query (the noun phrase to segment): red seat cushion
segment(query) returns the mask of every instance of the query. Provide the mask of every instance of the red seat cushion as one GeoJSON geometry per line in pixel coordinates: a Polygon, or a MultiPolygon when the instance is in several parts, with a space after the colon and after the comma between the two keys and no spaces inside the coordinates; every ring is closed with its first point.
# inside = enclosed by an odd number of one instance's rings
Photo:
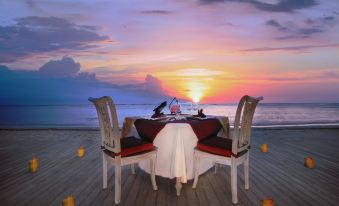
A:
{"type": "Polygon", "coordinates": [[[216,136],[214,137],[212,137],[199,141],[197,145],[197,149],[210,153],[218,155],[221,155],[226,157],[230,157],[232,154],[232,140],[216,136]]]}
{"type": "MultiPolygon", "coordinates": [[[[154,147],[152,143],[147,142],[132,136],[130,137],[128,137],[120,139],[121,147],[121,153],[120,153],[122,157],[130,156],[136,154],[148,151],[154,150],[155,147],[154,147]]],[[[114,157],[114,156],[118,155],[118,154],[111,152],[107,150],[104,150],[105,153],[109,155],[114,157]]]]}
{"type": "Polygon", "coordinates": [[[229,157],[233,156],[237,158],[247,153],[250,148],[250,146],[246,147],[248,148],[244,150],[235,154],[232,153],[232,140],[216,136],[214,137],[212,137],[199,141],[197,145],[197,149],[210,153],[227,157],[229,157]]]}

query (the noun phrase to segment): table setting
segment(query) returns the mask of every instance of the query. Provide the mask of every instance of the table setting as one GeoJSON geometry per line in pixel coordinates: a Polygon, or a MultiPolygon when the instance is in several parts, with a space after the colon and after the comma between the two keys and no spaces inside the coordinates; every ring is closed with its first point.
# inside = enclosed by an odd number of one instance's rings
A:
{"type": "MultiPolygon", "coordinates": [[[[187,180],[194,179],[194,163],[193,159],[194,149],[197,145],[198,141],[215,136],[220,136],[225,138],[229,138],[229,125],[228,118],[224,116],[217,116],[207,115],[203,113],[203,109],[198,109],[198,114],[185,114],[181,113],[180,106],[175,98],[171,103],[169,107],[170,114],[163,114],[162,109],[166,107],[166,102],[162,102],[159,106],[154,109],[154,114],[150,117],[127,117],[125,118],[122,130],[123,137],[134,136],[138,137],[145,141],[152,142],[154,146],[158,148],[155,170],[156,175],[171,179],[176,177],[176,185],[177,195],[180,195],[182,183],[187,183],[187,180]],[[175,106],[171,105],[173,101],[176,101],[175,106]]],[[[204,173],[214,165],[214,162],[205,159],[200,165],[199,174],[204,173]]],[[[146,161],[139,163],[139,167],[144,171],[149,173],[150,164],[146,161]]]]}

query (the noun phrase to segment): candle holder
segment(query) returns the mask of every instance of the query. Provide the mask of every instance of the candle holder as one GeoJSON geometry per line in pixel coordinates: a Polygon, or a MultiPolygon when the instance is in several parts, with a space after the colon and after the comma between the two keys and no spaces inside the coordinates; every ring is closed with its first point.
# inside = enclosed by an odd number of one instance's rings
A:
{"type": "Polygon", "coordinates": [[[177,98],[175,96],[171,101],[169,105],[169,109],[172,115],[173,114],[177,114],[179,113],[180,115],[181,111],[180,105],[177,98]],[[174,105],[172,105],[173,101],[176,101],[176,104],[174,105]]]}

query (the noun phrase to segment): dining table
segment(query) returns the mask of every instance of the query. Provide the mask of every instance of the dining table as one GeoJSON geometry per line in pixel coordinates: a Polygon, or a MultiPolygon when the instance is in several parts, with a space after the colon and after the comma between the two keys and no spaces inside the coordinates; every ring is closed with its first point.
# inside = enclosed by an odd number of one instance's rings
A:
{"type": "MultiPolygon", "coordinates": [[[[226,138],[230,138],[229,119],[225,116],[215,116],[209,115],[203,118],[190,115],[165,115],[159,118],[131,117],[126,117],[124,121],[122,132],[124,137],[130,136],[134,136],[153,143],[154,146],[157,147],[157,156],[155,164],[155,174],[167,178],[176,178],[175,186],[177,195],[179,196],[181,192],[182,184],[194,178],[194,150],[199,140],[206,138],[210,138],[214,136],[218,136],[226,138]]],[[[207,159],[200,161],[199,174],[203,174],[212,167],[213,167],[215,163],[207,159]]],[[[150,168],[149,161],[143,161],[139,163],[139,167],[146,172],[150,174],[150,168]]]]}

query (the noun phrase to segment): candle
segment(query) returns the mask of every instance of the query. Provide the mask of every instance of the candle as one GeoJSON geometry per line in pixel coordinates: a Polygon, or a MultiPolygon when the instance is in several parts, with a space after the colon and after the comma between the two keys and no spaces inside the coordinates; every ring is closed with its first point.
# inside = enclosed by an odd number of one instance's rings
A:
{"type": "Polygon", "coordinates": [[[262,144],[261,147],[261,152],[266,153],[267,151],[267,145],[266,144],[262,144]]]}
{"type": "Polygon", "coordinates": [[[274,201],[273,200],[268,198],[264,198],[261,202],[261,206],[274,206],[274,201]]]}
{"type": "Polygon", "coordinates": [[[304,158],[304,166],[308,168],[313,169],[315,166],[314,162],[312,158],[312,157],[307,156],[307,157],[304,158]]]}
{"type": "Polygon", "coordinates": [[[29,160],[28,164],[28,168],[30,173],[35,173],[37,171],[38,167],[38,161],[36,157],[34,157],[30,160],[29,160]]]}
{"type": "Polygon", "coordinates": [[[85,153],[85,151],[83,147],[81,145],[77,150],[77,156],[79,157],[83,157],[85,153]]]}
{"type": "Polygon", "coordinates": [[[73,196],[72,195],[68,195],[67,197],[63,199],[62,204],[62,206],[74,206],[75,205],[73,196]]]}

